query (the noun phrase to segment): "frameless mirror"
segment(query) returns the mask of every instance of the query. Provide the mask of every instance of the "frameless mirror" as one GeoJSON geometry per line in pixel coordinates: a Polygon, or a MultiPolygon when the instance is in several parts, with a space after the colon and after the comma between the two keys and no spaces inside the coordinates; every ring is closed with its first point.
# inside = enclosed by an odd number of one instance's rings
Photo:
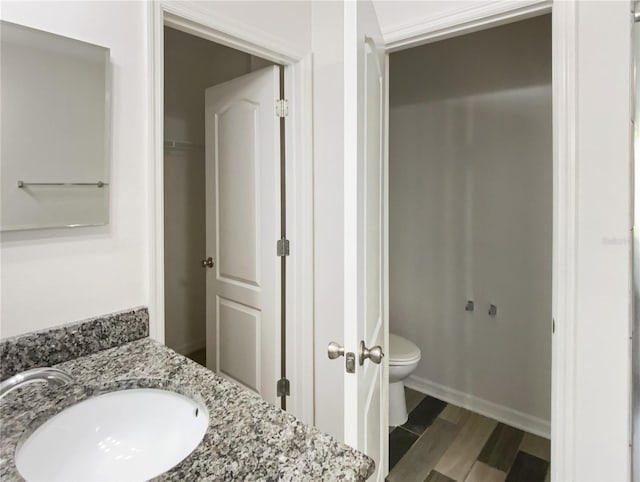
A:
{"type": "Polygon", "coordinates": [[[0,113],[0,164],[1,190],[0,231],[60,227],[94,226],[108,223],[109,217],[109,64],[110,54],[107,48],[19,25],[0,21],[1,102],[0,113]]]}

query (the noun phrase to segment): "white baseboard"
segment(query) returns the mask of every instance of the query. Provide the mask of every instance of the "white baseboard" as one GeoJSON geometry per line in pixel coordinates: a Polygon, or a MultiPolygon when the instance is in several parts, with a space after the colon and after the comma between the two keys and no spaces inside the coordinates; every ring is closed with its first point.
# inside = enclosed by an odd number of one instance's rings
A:
{"type": "Polygon", "coordinates": [[[550,421],[530,415],[490,401],[422,378],[412,374],[405,382],[405,386],[438,399],[494,419],[513,427],[521,429],[527,432],[550,439],[550,421]]]}
{"type": "Polygon", "coordinates": [[[178,346],[170,346],[173,350],[182,355],[187,355],[201,349],[205,348],[206,344],[204,338],[184,343],[178,346]]]}

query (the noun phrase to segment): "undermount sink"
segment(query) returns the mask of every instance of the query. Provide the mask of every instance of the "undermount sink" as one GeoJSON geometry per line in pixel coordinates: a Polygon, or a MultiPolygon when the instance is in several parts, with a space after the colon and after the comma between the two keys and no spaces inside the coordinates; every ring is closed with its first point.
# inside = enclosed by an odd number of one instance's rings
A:
{"type": "Polygon", "coordinates": [[[17,469],[26,480],[70,481],[145,480],[158,476],[178,464],[195,449],[203,438],[208,426],[209,415],[205,405],[172,391],[148,388],[115,391],[89,398],[67,408],[51,418],[33,432],[16,450],[15,458],[17,469]]]}

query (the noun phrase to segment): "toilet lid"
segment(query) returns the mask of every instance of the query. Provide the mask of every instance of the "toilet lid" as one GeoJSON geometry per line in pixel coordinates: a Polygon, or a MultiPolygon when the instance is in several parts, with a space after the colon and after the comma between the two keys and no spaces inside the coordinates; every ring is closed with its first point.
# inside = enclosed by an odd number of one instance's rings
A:
{"type": "Polygon", "coordinates": [[[421,356],[421,351],[414,343],[407,339],[397,335],[390,333],[389,344],[389,353],[390,351],[389,363],[393,365],[406,364],[413,363],[419,360],[421,356]]]}

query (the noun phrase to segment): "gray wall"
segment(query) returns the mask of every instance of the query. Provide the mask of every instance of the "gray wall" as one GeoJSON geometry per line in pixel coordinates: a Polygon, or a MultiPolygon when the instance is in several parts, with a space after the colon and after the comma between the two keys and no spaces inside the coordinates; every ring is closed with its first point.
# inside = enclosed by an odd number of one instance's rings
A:
{"type": "Polygon", "coordinates": [[[391,54],[390,69],[390,330],[415,341],[422,350],[422,360],[414,376],[531,416],[550,420],[551,360],[552,150],[551,24],[548,15],[391,54]],[[467,314],[464,308],[467,299],[476,301],[476,311],[467,314]],[[490,317],[487,312],[490,302],[498,305],[498,316],[490,317]]]}
{"type": "MultiPolygon", "coordinates": [[[[198,150],[180,150],[164,149],[165,239],[165,341],[168,346],[180,352],[187,353],[205,346],[205,271],[200,265],[200,260],[205,257],[205,152],[203,148],[198,150]]],[[[190,142],[203,147],[205,142],[204,111],[204,94],[206,88],[232,79],[271,64],[258,58],[167,27],[165,31],[165,102],[164,125],[165,139],[190,142]]]]}

